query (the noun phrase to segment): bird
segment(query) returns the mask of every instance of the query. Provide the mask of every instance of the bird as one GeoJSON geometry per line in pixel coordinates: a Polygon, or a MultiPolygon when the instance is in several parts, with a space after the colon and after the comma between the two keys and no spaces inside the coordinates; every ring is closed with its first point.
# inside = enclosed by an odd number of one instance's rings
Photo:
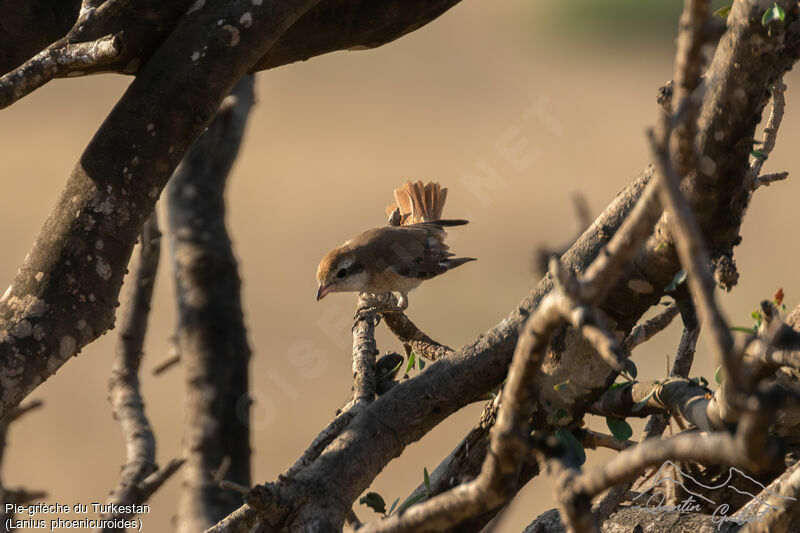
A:
{"type": "Polygon", "coordinates": [[[366,230],[325,255],[319,264],[316,277],[318,282],[317,301],[334,292],[355,292],[372,294],[399,293],[397,309],[404,310],[408,307],[408,293],[423,282],[476,259],[471,257],[454,257],[445,241],[445,227],[466,225],[469,221],[461,219],[440,219],[448,191],[436,182],[408,181],[394,190],[395,203],[388,206],[386,210],[392,225],[366,230]]]}

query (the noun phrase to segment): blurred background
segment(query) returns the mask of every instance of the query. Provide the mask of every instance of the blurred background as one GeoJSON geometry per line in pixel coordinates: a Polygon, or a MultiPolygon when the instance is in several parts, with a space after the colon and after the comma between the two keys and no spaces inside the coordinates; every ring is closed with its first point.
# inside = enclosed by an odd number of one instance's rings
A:
{"type": "MultiPolygon", "coordinates": [[[[577,191],[586,196],[594,217],[650,162],[643,131],[657,120],[656,89],[671,77],[674,35],[681,1],[507,0],[484,2],[466,0],[433,23],[395,42],[372,51],[339,52],[257,75],[258,100],[228,190],[230,228],[243,279],[245,312],[253,352],[251,378],[254,401],[252,436],[254,482],[270,481],[287,468],[348,398],[351,385],[350,330],[356,295],[339,293],[316,303],[314,273],[321,255],[365,228],[384,224],[393,188],[409,179],[435,179],[450,188],[446,216],[471,219],[471,225],[450,231],[453,251],[480,259],[428,284],[411,295],[409,315],[427,334],[456,348],[501,320],[537,282],[530,263],[536,247],[565,245],[579,230],[571,198],[577,191]]],[[[3,484],[48,490],[48,501],[68,504],[102,502],[117,480],[124,453],[122,436],[109,411],[106,387],[116,335],[113,331],[91,345],[30,396],[46,401],[45,407],[13,425],[2,469],[3,484]]],[[[0,113],[3,193],[0,197],[0,279],[10,282],[85,145],[131,79],[118,75],[54,82],[0,113]]],[[[751,326],[750,311],[782,285],[789,310],[800,302],[800,283],[795,272],[799,251],[787,243],[789,214],[796,206],[800,182],[790,179],[759,191],[751,202],[735,257],[742,278],[733,292],[721,298],[732,325],[751,326]]],[[[183,378],[179,367],[153,378],[149,370],[168,355],[175,321],[171,264],[163,254],[143,367],[143,390],[162,465],[181,452],[183,378]]],[[[422,480],[423,466],[432,470],[478,420],[481,402],[456,413],[387,467],[371,486],[389,502],[407,496],[422,480]]],[[[518,531],[553,504],[550,479],[534,478],[503,515],[499,531],[518,531]]],[[[787,111],[777,146],[764,171],[798,170],[790,148],[800,140],[800,115],[793,105],[797,75],[788,75],[787,111]]],[[[641,379],[662,377],[679,339],[680,327],[676,324],[634,353],[641,379]]],[[[180,482],[180,473],[150,500],[152,512],[143,518],[146,531],[170,531],[180,482]]],[[[715,367],[701,339],[693,373],[713,380],[715,367]]],[[[402,349],[381,327],[378,341],[381,351],[402,349]]],[[[369,508],[354,506],[362,521],[379,518],[369,508]]],[[[589,452],[589,466],[608,458],[607,452],[589,452]]],[[[606,431],[603,419],[589,419],[590,427],[606,431]]]]}

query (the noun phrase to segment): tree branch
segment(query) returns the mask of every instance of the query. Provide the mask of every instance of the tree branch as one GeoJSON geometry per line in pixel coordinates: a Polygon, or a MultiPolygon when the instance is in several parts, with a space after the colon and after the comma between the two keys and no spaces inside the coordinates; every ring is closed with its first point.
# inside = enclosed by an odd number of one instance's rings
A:
{"type": "Polygon", "coordinates": [[[298,17],[318,0],[265,1],[257,7],[245,0],[206,7],[202,12],[182,20],[165,43],[141,71],[89,144],[14,281],[0,300],[0,319],[4,320],[0,336],[0,385],[5,393],[0,400],[0,416],[17,403],[84,346],[111,327],[123,274],[141,226],[152,210],[159,193],[187,149],[206,126],[237,79],[257,60],[298,17]],[[247,11],[254,21],[233,47],[229,32],[216,25],[219,19],[232,16],[240,18],[247,11]],[[196,61],[186,61],[199,46],[207,46],[206,55],[196,61]]]}
{"type": "Polygon", "coordinates": [[[250,353],[242,309],[238,268],[225,223],[225,189],[230,171],[238,153],[249,113],[254,101],[254,82],[252,76],[244,76],[225,99],[208,129],[188,152],[181,166],[170,181],[167,198],[178,310],[177,342],[186,381],[186,422],[184,438],[184,455],[187,460],[182,491],[178,506],[178,531],[194,533],[206,529],[236,508],[242,500],[236,494],[221,490],[218,482],[223,479],[246,486],[250,485],[250,450],[248,372],[250,353]]]}
{"type": "MultiPolygon", "coordinates": [[[[120,330],[119,342],[109,382],[109,399],[115,419],[119,422],[126,442],[126,461],[123,466],[120,480],[107,499],[107,503],[125,506],[144,503],[152,493],[144,484],[146,478],[157,471],[156,461],[156,441],[144,411],[144,404],[140,391],[138,375],[156,275],[159,261],[161,236],[155,210],[142,229],[140,250],[138,263],[129,278],[131,296],[124,313],[120,330]]],[[[102,518],[130,518],[133,514],[127,513],[118,516],[106,515],[102,518]]],[[[118,531],[107,527],[103,531],[118,531]]],[[[183,462],[181,459],[173,471],[183,462]]]]}
{"type": "MultiPolygon", "coordinates": [[[[250,72],[268,69],[335,51],[374,48],[390,42],[429,23],[455,5],[460,0],[379,0],[320,0],[305,14],[271,47],[263,52],[249,67],[250,72]]],[[[123,45],[114,57],[94,58],[80,65],[74,64],[45,71],[47,75],[36,84],[35,89],[52,78],[76,73],[113,72],[136,75],[187,16],[201,16],[211,6],[192,1],[164,2],[156,0],[129,0],[119,13],[114,12],[121,7],[119,0],[109,0],[98,7],[90,25],[82,25],[91,29],[91,36],[123,35],[123,45]]],[[[0,34],[10,37],[0,43],[0,73],[12,71],[49,46],[58,47],[81,13],[89,13],[93,10],[80,11],[77,0],[9,0],[0,5],[0,34]]],[[[223,22],[223,37],[249,31],[252,20],[232,12],[219,13],[223,22]]]]}

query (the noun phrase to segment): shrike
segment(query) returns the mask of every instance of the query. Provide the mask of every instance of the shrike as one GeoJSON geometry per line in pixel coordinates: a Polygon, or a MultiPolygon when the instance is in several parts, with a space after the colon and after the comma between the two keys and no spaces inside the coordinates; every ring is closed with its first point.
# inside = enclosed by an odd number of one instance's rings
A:
{"type": "Polygon", "coordinates": [[[408,305],[408,293],[424,281],[442,274],[476,258],[454,258],[445,241],[446,234],[444,227],[468,224],[466,220],[452,220],[440,219],[448,191],[434,181],[424,185],[420,180],[415,183],[409,181],[394,191],[396,203],[387,207],[387,213],[401,223],[397,226],[387,226],[370,229],[356,236],[324,256],[317,270],[318,291],[317,300],[332,292],[357,292],[377,294],[396,292],[400,294],[399,309],[406,309],[408,305]]]}

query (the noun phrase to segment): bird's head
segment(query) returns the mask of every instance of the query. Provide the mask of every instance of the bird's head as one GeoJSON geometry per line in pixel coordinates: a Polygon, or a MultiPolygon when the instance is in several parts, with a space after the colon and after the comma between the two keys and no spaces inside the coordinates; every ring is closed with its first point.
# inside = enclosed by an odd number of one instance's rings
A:
{"type": "Polygon", "coordinates": [[[332,251],[325,255],[319,265],[316,278],[319,284],[317,295],[317,301],[332,292],[362,292],[366,286],[368,277],[364,263],[358,260],[356,251],[346,245],[332,251]]]}

